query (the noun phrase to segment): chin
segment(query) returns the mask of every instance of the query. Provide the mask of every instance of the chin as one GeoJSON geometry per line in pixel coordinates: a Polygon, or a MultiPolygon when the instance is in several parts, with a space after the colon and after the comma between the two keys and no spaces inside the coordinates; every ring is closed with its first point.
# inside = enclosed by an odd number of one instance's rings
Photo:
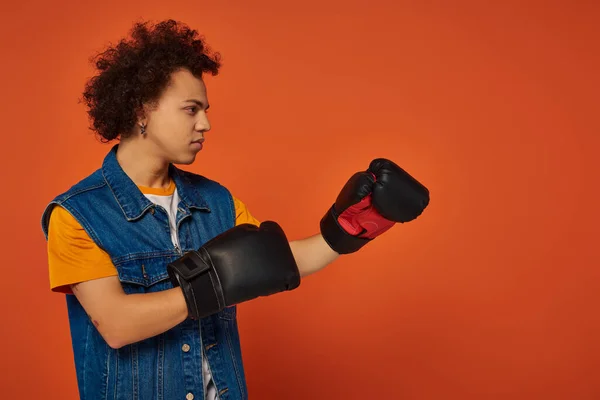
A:
{"type": "Polygon", "coordinates": [[[194,163],[196,159],[196,154],[192,154],[194,155],[190,155],[182,157],[178,157],[173,160],[173,164],[184,165],[189,165],[194,163]]]}

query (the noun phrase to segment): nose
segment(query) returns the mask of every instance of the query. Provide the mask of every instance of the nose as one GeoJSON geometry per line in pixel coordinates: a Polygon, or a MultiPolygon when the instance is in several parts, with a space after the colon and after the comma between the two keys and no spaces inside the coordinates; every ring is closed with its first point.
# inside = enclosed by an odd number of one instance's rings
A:
{"type": "Polygon", "coordinates": [[[205,112],[202,112],[198,113],[198,119],[196,122],[195,127],[196,131],[203,132],[208,132],[211,128],[211,126],[207,116],[205,112]]]}

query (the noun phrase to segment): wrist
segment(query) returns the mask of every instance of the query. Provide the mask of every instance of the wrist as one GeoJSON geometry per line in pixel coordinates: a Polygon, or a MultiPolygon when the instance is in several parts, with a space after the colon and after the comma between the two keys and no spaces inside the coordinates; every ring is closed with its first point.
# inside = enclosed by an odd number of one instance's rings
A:
{"type": "Polygon", "coordinates": [[[190,309],[188,304],[187,299],[181,287],[176,287],[172,289],[177,312],[178,318],[181,322],[191,317],[190,314],[190,309]]]}

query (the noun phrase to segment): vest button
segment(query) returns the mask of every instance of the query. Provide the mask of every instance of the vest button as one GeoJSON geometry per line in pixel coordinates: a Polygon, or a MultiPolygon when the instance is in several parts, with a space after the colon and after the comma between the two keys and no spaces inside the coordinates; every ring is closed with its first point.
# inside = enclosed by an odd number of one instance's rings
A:
{"type": "Polygon", "coordinates": [[[194,395],[192,393],[188,393],[186,396],[186,399],[188,400],[192,400],[194,399],[194,395]]]}
{"type": "Polygon", "coordinates": [[[189,344],[183,344],[182,349],[182,351],[187,353],[188,351],[189,353],[190,348],[189,344]]]}

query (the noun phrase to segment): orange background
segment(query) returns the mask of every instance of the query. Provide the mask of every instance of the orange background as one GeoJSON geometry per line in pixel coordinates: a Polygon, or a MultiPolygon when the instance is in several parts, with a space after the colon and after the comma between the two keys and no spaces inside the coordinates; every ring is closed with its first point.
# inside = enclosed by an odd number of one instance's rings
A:
{"type": "Polygon", "coordinates": [[[45,243],[38,220],[48,200],[97,168],[110,146],[98,143],[88,129],[85,108],[76,102],[91,71],[87,58],[126,33],[135,19],[177,18],[200,30],[214,49],[222,53],[224,64],[220,77],[207,79],[213,129],[196,163],[188,168],[222,182],[260,219],[279,220],[292,240],[317,233],[319,220],[348,177],[375,157],[391,157],[431,189],[431,205],[417,221],[395,228],[355,255],[345,256],[321,272],[306,279],[298,290],[241,305],[239,318],[250,399],[600,399],[600,261],[598,255],[599,61],[599,3],[591,1],[562,2],[372,1],[116,1],[110,0],[91,4],[19,0],[4,6],[0,27],[2,96],[2,245],[3,263],[0,398],[75,399],[77,392],[64,297],[49,291],[45,243]]]}

